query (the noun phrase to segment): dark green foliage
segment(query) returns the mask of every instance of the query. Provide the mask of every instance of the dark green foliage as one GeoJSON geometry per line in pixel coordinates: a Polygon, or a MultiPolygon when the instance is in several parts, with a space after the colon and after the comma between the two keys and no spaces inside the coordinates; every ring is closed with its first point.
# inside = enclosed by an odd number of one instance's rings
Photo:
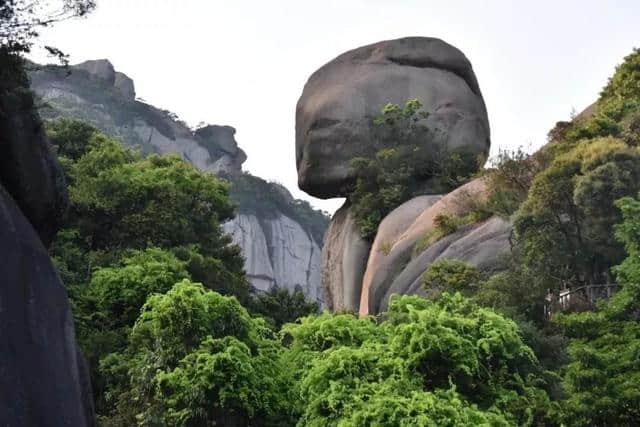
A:
{"type": "Polygon", "coordinates": [[[491,311],[479,307],[459,295],[445,294],[435,302],[415,297],[399,297],[392,300],[389,311],[380,325],[376,325],[371,318],[357,319],[350,315],[321,316],[302,319],[301,324],[286,325],[282,332],[284,341],[289,343],[285,358],[287,365],[293,367],[294,394],[300,396],[298,406],[302,416],[298,425],[324,426],[335,425],[362,425],[367,422],[382,425],[467,425],[475,423],[497,425],[532,425],[556,420],[556,410],[543,388],[542,371],[532,351],[522,343],[516,324],[491,311]]]}
{"type": "Polygon", "coordinates": [[[461,261],[445,259],[440,259],[430,265],[422,277],[422,286],[428,295],[439,295],[442,291],[451,292],[460,292],[465,294],[469,294],[475,291],[482,277],[478,269],[461,261]]]}
{"type": "Polygon", "coordinates": [[[613,225],[620,221],[620,213],[613,203],[618,198],[637,193],[640,188],[640,151],[615,138],[601,138],[582,142],[570,151],[555,158],[551,165],[534,178],[526,200],[514,216],[514,228],[526,265],[546,280],[550,287],[559,288],[562,283],[601,283],[608,269],[622,260],[622,248],[613,241],[613,225]]]}
{"type": "Polygon", "coordinates": [[[292,292],[285,288],[280,288],[275,286],[266,292],[257,292],[251,304],[251,312],[262,315],[268,319],[272,319],[276,329],[280,329],[283,324],[296,321],[299,318],[319,313],[319,303],[307,301],[305,296],[301,289],[297,288],[292,292]]]}
{"type": "Polygon", "coordinates": [[[312,208],[308,202],[293,198],[285,187],[277,183],[269,182],[245,172],[228,178],[232,184],[229,191],[231,199],[236,205],[239,213],[255,215],[260,220],[277,218],[279,213],[289,217],[302,225],[303,229],[308,230],[315,242],[321,245],[329,222],[329,215],[325,212],[312,208]]]}
{"type": "Polygon", "coordinates": [[[624,221],[617,229],[616,235],[624,244],[629,256],[615,270],[622,288],[610,301],[603,303],[597,312],[557,316],[556,321],[571,339],[570,352],[571,359],[564,376],[566,388],[569,394],[567,405],[567,424],[572,425],[635,425],[640,418],[640,249],[640,201],[626,197],[617,203],[623,213],[624,221]]]}
{"type": "Polygon", "coordinates": [[[489,196],[485,208],[491,212],[505,217],[509,217],[518,210],[519,206],[526,198],[533,178],[549,164],[550,157],[546,151],[542,150],[532,155],[527,154],[521,147],[514,151],[500,150],[497,157],[492,162],[491,167],[484,172],[488,186],[489,196]]]}
{"type": "Polygon", "coordinates": [[[383,108],[381,116],[374,120],[373,144],[374,152],[371,157],[360,157],[352,160],[352,166],[356,173],[356,181],[353,189],[348,196],[355,221],[365,239],[372,240],[382,219],[392,210],[415,195],[423,193],[424,182],[429,181],[431,186],[437,186],[444,192],[455,189],[470,178],[478,170],[478,158],[466,151],[447,152],[443,147],[433,147],[433,135],[424,123],[429,114],[421,110],[422,104],[416,99],[407,101],[404,107],[394,104],[388,104],[383,108]]]}

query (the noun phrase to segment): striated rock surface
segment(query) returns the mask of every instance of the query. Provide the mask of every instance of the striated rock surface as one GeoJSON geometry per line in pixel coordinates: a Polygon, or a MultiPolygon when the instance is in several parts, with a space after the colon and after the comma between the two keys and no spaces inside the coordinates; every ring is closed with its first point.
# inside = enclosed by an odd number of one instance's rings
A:
{"type": "Polygon", "coordinates": [[[444,196],[434,204],[420,213],[395,240],[395,242],[384,258],[380,258],[378,263],[370,263],[367,267],[367,280],[363,281],[362,302],[360,309],[360,314],[377,313],[381,308],[381,303],[393,281],[411,260],[417,243],[436,227],[436,219],[439,215],[462,216],[470,212],[475,202],[481,201],[486,191],[486,183],[481,179],[475,179],[452,192],[444,196]]]}
{"type": "Polygon", "coordinates": [[[135,86],[133,80],[124,74],[115,70],[112,64],[106,59],[88,61],[72,66],[69,73],[65,69],[53,66],[39,67],[30,73],[33,88],[42,103],[40,110],[44,118],[51,119],[62,117],[85,120],[108,135],[120,139],[128,145],[135,146],[146,152],[175,153],[190,161],[201,170],[216,173],[234,174],[242,171],[242,163],[247,159],[245,154],[237,145],[234,138],[235,130],[228,126],[210,126],[195,132],[173,114],[135,99],[135,86]]]}
{"type": "MultiPolygon", "coordinates": [[[[368,289],[377,269],[386,259],[390,254],[398,240],[417,217],[440,200],[442,196],[432,195],[426,196],[418,196],[404,203],[395,209],[384,218],[379,227],[370,252],[367,262],[364,276],[362,280],[362,286],[368,289]]],[[[358,306],[360,311],[364,314],[368,311],[362,312],[363,307],[368,307],[368,292],[361,292],[361,298],[358,306]]]]}
{"type": "Polygon", "coordinates": [[[358,311],[360,303],[363,277],[371,248],[371,244],[362,238],[351,214],[348,203],[344,204],[334,215],[325,236],[322,254],[322,283],[325,294],[326,307],[335,312],[358,311]]]}
{"type": "Polygon", "coordinates": [[[245,270],[250,281],[255,288],[265,292],[275,285],[292,291],[297,288],[301,289],[307,298],[312,301],[323,302],[323,296],[320,286],[320,267],[321,249],[319,245],[308,232],[304,230],[300,224],[287,216],[279,214],[274,218],[259,218],[252,214],[239,214],[232,220],[223,225],[224,230],[232,236],[235,242],[242,247],[245,260],[245,270]]]}
{"type": "Polygon", "coordinates": [[[94,422],[91,388],[85,363],[77,348],[72,317],[65,289],[48,254],[45,244],[49,242],[57,230],[68,202],[62,171],[43,133],[39,117],[34,109],[32,96],[20,82],[1,81],[0,86],[0,260],[0,359],[0,426],[93,426],[94,422]]]}
{"type": "Polygon", "coordinates": [[[432,132],[430,137],[424,139],[424,144],[429,152],[463,150],[472,154],[487,155],[490,145],[490,133],[486,109],[472,66],[461,51],[439,39],[423,37],[410,37],[370,44],[344,53],[317,70],[309,79],[297,104],[296,115],[296,159],[299,187],[311,195],[322,198],[346,196],[355,174],[350,165],[353,158],[374,155],[372,144],[372,121],[387,103],[403,104],[410,99],[416,98],[422,102],[424,110],[430,114],[424,123],[432,132]]]}
{"type": "Polygon", "coordinates": [[[392,294],[411,295],[415,294],[424,295],[421,285],[421,277],[431,264],[439,259],[453,259],[463,261],[477,267],[482,271],[498,271],[507,267],[503,263],[503,259],[510,249],[509,239],[511,235],[512,227],[510,222],[495,216],[479,224],[471,225],[451,235],[444,237],[426,249],[406,265],[399,274],[395,276],[380,300],[374,300],[368,308],[373,312],[385,311],[392,294]]]}
{"type": "Polygon", "coordinates": [[[245,269],[247,276],[254,288],[263,291],[269,290],[275,283],[275,276],[269,253],[267,242],[261,225],[258,219],[255,215],[245,215],[241,214],[236,216],[233,220],[223,224],[224,231],[232,236],[234,242],[240,246],[243,250],[242,252],[245,259],[245,269]]]}

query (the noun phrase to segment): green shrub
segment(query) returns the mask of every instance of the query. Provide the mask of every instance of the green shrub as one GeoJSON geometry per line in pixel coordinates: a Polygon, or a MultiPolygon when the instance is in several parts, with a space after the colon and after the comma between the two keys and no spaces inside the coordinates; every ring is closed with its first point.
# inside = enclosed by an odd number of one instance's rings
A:
{"type": "Polygon", "coordinates": [[[430,265],[422,277],[422,288],[429,294],[439,294],[444,291],[449,292],[460,292],[468,294],[476,289],[482,277],[477,268],[458,260],[440,259],[430,265]]]}
{"type": "Polygon", "coordinates": [[[456,188],[468,180],[478,169],[480,160],[469,152],[463,150],[448,152],[441,147],[434,147],[432,141],[432,133],[423,122],[430,115],[421,109],[423,105],[416,99],[411,99],[402,107],[396,104],[387,104],[383,109],[381,115],[374,120],[373,147],[375,153],[370,157],[360,157],[352,160],[351,165],[356,175],[354,187],[348,195],[355,221],[363,237],[368,240],[373,240],[380,223],[389,212],[411,198],[424,192],[424,182],[428,182],[431,188],[439,188],[443,193],[456,188]]]}

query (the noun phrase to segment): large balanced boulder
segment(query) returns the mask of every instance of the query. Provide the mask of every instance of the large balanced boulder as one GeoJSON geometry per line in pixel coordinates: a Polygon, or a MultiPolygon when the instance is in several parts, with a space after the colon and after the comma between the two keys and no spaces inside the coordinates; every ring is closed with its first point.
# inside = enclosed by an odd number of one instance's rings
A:
{"type": "Polygon", "coordinates": [[[390,296],[394,294],[422,294],[421,278],[432,263],[442,258],[463,260],[484,270],[499,270],[510,245],[511,224],[502,218],[494,217],[465,226],[438,239],[431,239],[440,217],[463,217],[486,198],[488,192],[484,179],[476,179],[445,195],[436,177],[417,170],[413,186],[420,189],[413,198],[398,206],[383,219],[372,242],[363,240],[354,221],[349,198],[357,172],[352,167],[354,157],[374,157],[379,148],[399,143],[376,131],[374,121],[387,103],[403,105],[409,100],[418,98],[428,116],[422,122],[428,130],[418,143],[425,152],[436,155],[463,151],[475,157],[487,156],[490,146],[490,131],[486,108],[471,64],[461,51],[439,39],[422,37],[411,37],[371,44],[342,54],[319,69],[310,77],[297,104],[296,117],[296,161],[299,187],[310,195],[322,198],[347,197],[347,202],[334,216],[326,235],[323,251],[323,281],[327,306],[335,311],[359,311],[361,315],[376,314],[386,309],[390,296]]]}
{"type": "Polygon", "coordinates": [[[344,53],[317,70],[309,79],[298,102],[296,112],[296,161],[299,187],[311,195],[322,198],[346,196],[355,176],[350,162],[356,157],[373,156],[372,123],[387,103],[403,104],[410,99],[418,99],[429,116],[425,124],[432,132],[432,137],[424,140],[427,150],[464,150],[473,154],[487,155],[490,144],[490,132],[485,105],[471,64],[461,51],[439,39],[423,37],[410,37],[370,44],[344,53]]]}
{"type": "Polygon", "coordinates": [[[8,74],[13,78],[0,80],[0,260],[0,389],[0,426],[87,426],[94,425],[91,387],[86,367],[76,344],[72,314],[65,289],[45,247],[53,238],[61,222],[68,203],[63,172],[43,131],[42,125],[33,105],[33,98],[26,85],[26,78],[21,78],[20,68],[17,58],[2,56],[0,63],[10,62],[15,65],[8,74]]]}

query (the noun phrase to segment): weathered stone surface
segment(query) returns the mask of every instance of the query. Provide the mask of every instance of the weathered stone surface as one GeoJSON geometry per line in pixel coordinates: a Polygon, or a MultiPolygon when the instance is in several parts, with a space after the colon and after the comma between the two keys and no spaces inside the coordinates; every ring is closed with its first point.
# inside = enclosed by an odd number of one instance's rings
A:
{"type": "Polygon", "coordinates": [[[250,281],[255,288],[265,292],[275,285],[292,291],[299,287],[310,301],[324,302],[321,286],[320,267],[321,250],[319,244],[304,230],[300,224],[285,215],[279,214],[273,219],[260,219],[254,215],[238,214],[234,219],[224,224],[223,229],[232,236],[234,242],[240,246],[245,260],[245,270],[250,281]]]}
{"type": "Polygon", "coordinates": [[[31,225],[7,191],[0,184],[0,276],[2,280],[0,287],[0,385],[0,426],[93,426],[93,410],[91,406],[91,393],[86,370],[76,348],[73,321],[65,290],[43,244],[31,225]]]}
{"type": "Polygon", "coordinates": [[[370,251],[371,245],[362,238],[351,214],[348,203],[344,204],[334,215],[325,236],[322,252],[322,283],[325,293],[325,301],[328,308],[335,312],[351,311],[357,312],[360,304],[362,285],[362,281],[370,251]]]}
{"type": "Polygon", "coordinates": [[[116,78],[116,73],[114,68],[110,61],[105,59],[100,59],[98,60],[89,60],[73,66],[73,68],[85,70],[93,77],[99,79],[103,80],[110,85],[114,85],[116,78]]]}
{"type": "Polygon", "coordinates": [[[47,139],[42,125],[34,110],[32,94],[25,88],[18,88],[0,97],[0,181],[18,204],[24,214],[39,234],[44,244],[48,245],[54,237],[68,207],[68,199],[64,175],[47,139]]]}
{"type": "Polygon", "coordinates": [[[223,230],[233,238],[234,243],[238,244],[242,249],[242,253],[245,260],[245,269],[247,276],[253,287],[259,290],[266,291],[270,289],[275,283],[275,276],[271,262],[264,232],[260,223],[256,216],[250,215],[238,214],[234,219],[223,224],[223,230]]]}
{"type": "Polygon", "coordinates": [[[465,228],[451,235],[445,237],[429,247],[416,257],[396,276],[377,306],[378,311],[384,311],[387,307],[389,299],[393,294],[407,295],[424,294],[421,285],[421,278],[423,274],[434,261],[441,259],[453,259],[462,261],[475,266],[484,271],[496,271],[504,268],[503,261],[505,255],[510,251],[510,239],[512,228],[510,222],[499,217],[495,216],[486,221],[465,228]]]}
{"type": "Polygon", "coordinates": [[[402,271],[407,264],[411,261],[416,243],[431,231],[435,226],[435,219],[441,214],[462,216],[469,212],[475,202],[480,202],[485,195],[486,189],[486,183],[481,179],[476,179],[446,195],[418,216],[395,241],[385,257],[380,259],[376,264],[370,263],[366,274],[367,280],[362,283],[362,300],[368,303],[360,306],[360,314],[378,313],[380,309],[380,305],[393,281],[402,271]]]}
{"type": "Polygon", "coordinates": [[[194,133],[191,129],[167,112],[136,100],[134,82],[125,74],[115,71],[112,64],[106,59],[88,61],[72,66],[70,75],[55,67],[45,67],[34,70],[30,74],[33,90],[44,100],[55,106],[45,111],[48,118],[62,117],[89,121],[104,133],[147,152],[168,153],[175,153],[194,164],[198,169],[218,174],[222,173],[231,175],[241,172],[246,155],[238,146],[234,138],[235,129],[228,126],[208,126],[194,133]]]}
{"type": "Polygon", "coordinates": [[[269,225],[270,247],[271,263],[274,271],[275,281],[278,286],[293,290],[299,286],[310,301],[322,301],[323,297],[320,284],[321,280],[320,270],[321,250],[319,246],[305,230],[297,222],[286,216],[281,214],[275,219],[267,221],[269,225]]]}
{"type": "MultiPolygon", "coordinates": [[[[380,224],[370,251],[365,272],[363,279],[363,283],[370,283],[372,276],[376,270],[376,266],[379,265],[390,252],[397,240],[415,220],[419,215],[441,199],[441,196],[433,195],[415,197],[399,206],[387,215],[380,224]]],[[[368,307],[368,292],[361,292],[361,299],[359,307],[368,307]]]]}
{"type": "Polygon", "coordinates": [[[134,101],[136,96],[134,83],[132,79],[120,72],[116,72],[115,75],[114,87],[121,93],[124,98],[130,101],[134,101]]]}
{"type": "Polygon", "coordinates": [[[372,120],[379,115],[382,107],[387,103],[403,104],[412,97],[419,99],[430,116],[425,123],[434,133],[424,144],[431,150],[445,148],[449,150],[460,149],[479,154],[487,154],[490,146],[490,132],[485,105],[470,63],[461,51],[439,39],[422,37],[411,37],[371,44],[342,54],[315,72],[306,84],[296,108],[296,161],[299,187],[311,195],[322,198],[345,196],[354,174],[350,164],[354,157],[373,155],[371,140],[372,120]]]}

